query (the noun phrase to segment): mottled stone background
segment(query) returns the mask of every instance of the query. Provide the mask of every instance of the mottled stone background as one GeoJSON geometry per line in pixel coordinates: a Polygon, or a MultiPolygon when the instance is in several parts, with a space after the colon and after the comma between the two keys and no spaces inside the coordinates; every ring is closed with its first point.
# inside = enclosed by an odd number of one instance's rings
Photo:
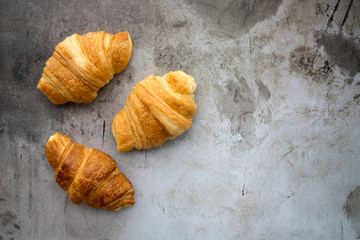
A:
{"type": "Polygon", "coordinates": [[[0,235],[0,239],[274,239],[356,239],[360,237],[360,2],[356,0],[262,0],[217,1],[213,0],[97,1],[10,1],[0,0],[0,235]],[[132,87],[149,74],[163,75],[172,70],[183,70],[195,77],[198,84],[196,99],[198,110],[191,129],[179,137],[156,149],[119,153],[110,130],[112,119],[121,108],[132,87]],[[99,96],[90,104],[66,104],[62,106],[54,106],[36,87],[46,61],[51,55],[56,44],[73,33],[81,34],[101,30],[113,33],[125,30],[130,32],[134,45],[133,56],[127,68],[99,91],[99,96]],[[131,181],[135,189],[136,204],[119,212],[92,209],[84,205],[76,206],[69,201],[65,192],[55,183],[53,171],[45,158],[44,146],[49,136],[58,131],[69,135],[74,141],[103,150],[115,159],[119,167],[131,181]]]}

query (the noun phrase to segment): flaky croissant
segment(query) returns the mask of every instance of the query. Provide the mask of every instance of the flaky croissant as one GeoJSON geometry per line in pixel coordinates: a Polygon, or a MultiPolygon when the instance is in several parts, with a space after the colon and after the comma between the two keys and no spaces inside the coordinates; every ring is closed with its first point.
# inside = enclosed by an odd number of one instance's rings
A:
{"type": "Polygon", "coordinates": [[[37,87],[55,104],[63,104],[67,102],[84,103],[90,103],[97,95],[97,91],[111,80],[114,74],[119,73],[124,70],[128,63],[132,54],[132,42],[128,32],[121,32],[114,35],[102,31],[100,32],[91,32],[84,35],[73,34],[57,45],[53,54],[46,62],[46,66],[43,70],[42,78],[38,82],[37,87]]]}
{"type": "Polygon", "coordinates": [[[111,128],[117,144],[117,149],[122,152],[129,151],[135,147],[137,149],[147,149],[153,147],[158,147],[168,140],[174,138],[190,128],[192,124],[192,118],[196,112],[197,108],[194,102],[194,92],[196,88],[196,83],[193,77],[181,71],[175,71],[167,74],[162,77],[149,75],[146,79],[141,81],[134,87],[126,100],[126,104],[120,112],[114,117],[111,128]]]}
{"type": "Polygon", "coordinates": [[[135,203],[134,198],[134,191],[130,182],[120,171],[117,167],[115,161],[108,155],[100,150],[89,148],[73,142],[67,136],[57,133],[50,137],[45,147],[46,156],[49,163],[55,171],[56,181],[67,193],[71,201],[76,204],[86,203],[90,206],[96,208],[100,208],[116,210],[133,205],[135,203]]]}

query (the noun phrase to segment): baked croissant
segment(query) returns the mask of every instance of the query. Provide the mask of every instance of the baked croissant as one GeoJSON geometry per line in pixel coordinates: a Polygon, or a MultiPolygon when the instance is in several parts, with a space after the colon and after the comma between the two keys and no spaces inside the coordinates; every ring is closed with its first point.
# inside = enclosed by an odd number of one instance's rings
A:
{"type": "Polygon", "coordinates": [[[65,190],[73,203],[78,205],[84,202],[90,206],[96,208],[100,208],[116,210],[133,205],[135,203],[134,198],[134,190],[129,180],[118,169],[114,160],[108,155],[100,150],[89,148],[73,142],[67,136],[57,133],[50,137],[45,147],[46,156],[49,163],[55,171],[56,180],[59,186],[65,190]]]}
{"type": "Polygon", "coordinates": [[[162,146],[163,143],[170,139],[174,138],[190,128],[192,124],[192,118],[196,112],[197,108],[194,102],[194,92],[196,88],[196,83],[193,77],[181,71],[175,71],[167,74],[162,77],[149,75],[146,79],[141,81],[134,87],[126,100],[126,104],[120,112],[114,117],[111,128],[117,144],[117,149],[122,152],[129,151],[135,147],[137,149],[145,149],[162,146]]]}
{"type": "Polygon", "coordinates": [[[83,103],[90,103],[97,95],[97,91],[111,80],[114,74],[119,73],[125,69],[130,59],[132,52],[132,42],[128,32],[121,32],[114,35],[102,31],[100,32],[91,32],[84,35],[73,34],[57,45],[53,54],[46,62],[46,66],[43,70],[42,76],[38,83],[37,87],[55,104],[63,104],[68,102],[83,103]]]}

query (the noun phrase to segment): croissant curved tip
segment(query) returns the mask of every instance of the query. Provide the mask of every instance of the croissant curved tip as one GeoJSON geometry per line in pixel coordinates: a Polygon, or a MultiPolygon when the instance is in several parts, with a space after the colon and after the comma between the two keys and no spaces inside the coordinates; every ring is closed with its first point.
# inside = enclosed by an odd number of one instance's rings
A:
{"type": "Polygon", "coordinates": [[[44,93],[53,104],[58,105],[63,104],[68,102],[68,100],[55,89],[47,80],[42,77],[38,82],[37,89],[44,93]]]}
{"type": "Polygon", "coordinates": [[[184,94],[193,95],[196,90],[197,85],[195,80],[193,77],[186,73],[182,71],[172,71],[165,75],[164,76],[168,83],[173,89],[175,91],[179,93],[184,94]]]}
{"type": "Polygon", "coordinates": [[[71,142],[69,138],[68,137],[64,135],[59,133],[55,133],[54,135],[50,136],[45,146],[45,153],[47,158],[50,165],[55,169],[62,154],[67,144],[71,142]]]}
{"type": "Polygon", "coordinates": [[[194,78],[188,74],[184,73],[186,72],[179,71],[178,72],[186,78],[190,91],[190,94],[193,94],[196,90],[197,86],[196,82],[194,78]]]}
{"type": "Polygon", "coordinates": [[[48,142],[51,141],[60,140],[67,139],[69,138],[65,135],[57,132],[56,133],[50,136],[48,140],[48,142]]]}

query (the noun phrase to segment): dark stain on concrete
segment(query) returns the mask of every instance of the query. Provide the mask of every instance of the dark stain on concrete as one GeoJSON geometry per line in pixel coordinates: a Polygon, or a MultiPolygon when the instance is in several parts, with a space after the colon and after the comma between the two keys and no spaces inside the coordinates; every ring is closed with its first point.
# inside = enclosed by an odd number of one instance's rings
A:
{"type": "Polygon", "coordinates": [[[349,221],[350,221],[352,228],[356,231],[359,236],[360,234],[360,187],[359,185],[356,189],[349,194],[343,208],[349,221]]]}
{"type": "Polygon", "coordinates": [[[204,20],[205,27],[215,27],[218,33],[224,32],[228,34],[235,35],[244,33],[250,30],[255,24],[276,14],[278,8],[282,2],[282,0],[272,0],[266,1],[262,0],[226,0],[222,1],[212,0],[185,0],[186,3],[194,7],[194,8],[204,20]]]}
{"type": "Polygon", "coordinates": [[[102,137],[102,147],[104,143],[104,139],[106,127],[106,122],[104,118],[103,122],[103,126],[102,137]]]}
{"type": "Polygon", "coordinates": [[[23,77],[29,74],[29,60],[34,60],[28,55],[23,54],[25,53],[20,53],[19,55],[15,57],[15,60],[12,68],[11,73],[13,77],[15,85],[16,84],[21,84],[23,81],[23,77]]]}
{"type": "Polygon", "coordinates": [[[267,101],[271,96],[271,93],[269,89],[262,81],[258,80],[255,81],[255,82],[258,88],[260,95],[264,97],[267,101]]]}
{"type": "Polygon", "coordinates": [[[191,45],[186,45],[183,43],[181,43],[176,46],[169,45],[163,48],[156,47],[154,51],[154,56],[155,65],[160,68],[165,69],[169,71],[181,70],[190,74],[194,68],[196,68],[200,54],[196,48],[191,48],[191,45]]]}
{"type": "Polygon", "coordinates": [[[330,7],[329,3],[323,2],[319,3],[317,3],[315,4],[316,14],[317,15],[321,14],[326,15],[329,17],[329,14],[328,14],[330,7]]]}
{"type": "Polygon", "coordinates": [[[186,19],[184,20],[180,20],[176,22],[172,25],[174,28],[181,28],[187,25],[187,23],[188,23],[186,19]]]}
{"type": "MultiPolygon", "coordinates": [[[[21,230],[21,227],[15,222],[17,218],[17,216],[12,212],[7,210],[1,213],[0,214],[0,225],[1,223],[0,229],[0,233],[3,234],[4,234],[9,237],[17,234],[17,232],[21,230]]],[[[2,237],[5,235],[0,235],[0,240],[4,238],[2,237]]]]}
{"type": "Polygon", "coordinates": [[[360,94],[356,94],[355,96],[354,94],[353,101],[359,104],[360,102],[360,94]]]}
{"type": "Polygon", "coordinates": [[[66,197],[64,207],[64,215],[66,215],[66,210],[68,205],[69,199],[70,198],[66,197]]]}
{"type": "Polygon", "coordinates": [[[19,225],[14,223],[13,225],[16,229],[20,230],[21,228],[19,225]]]}
{"type": "Polygon", "coordinates": [[[356,73],[360,72],[360,46],[359,41],[354,38],[345,37],[341,34],[330,34],[326,32],[316,32],[315,34],[317,46],[323,46],[325,53],[329,56],[330,60],[330,65],[335,65],[339,66],[342,70],[346,71],[352,77],[356,75],[356,73]]]}
{"type": "Polygon", "coordinates": [[[309,77],[316,82],[323,82],[327,81],[329,74],[333,71],[329,64],[329,61],[325,58],[321,56],[317,49],[307,48],[309,47],[300,46],[291,51],[289,56],[290,66],[291,70],[300,74],[304,76],[309,77]]]}
{"type": "MultiPolygon", "coordinates": [[[[0,123],[0,136],[2,136],[5,131],[5,123],[0,123]]],[[[0,97],[0,101],[1,103],[1,99],[0,97]]]]}
{"type": "Polygon", "coordinates": [[[222,93],[218,98],[218,107],[219,111],[223,114],[230,120],[231,124],[231,131],[234,135],[239,133],[247,140],[252,142],[254,135],[254,128],[255,120],[253,114],[256,109],[255,99],[251,90],[244,77],[239,77],[239,78],[227,81],[225,86],[226,90],[225,91],[219,88],[219,93],[222,93]]]}
{"type": "Polygon", "coordinates": [[[9,211],[6,211],[0,214],[1,224],[4,226],[6,226],[16,220],[16,215],[9,211]]]}

